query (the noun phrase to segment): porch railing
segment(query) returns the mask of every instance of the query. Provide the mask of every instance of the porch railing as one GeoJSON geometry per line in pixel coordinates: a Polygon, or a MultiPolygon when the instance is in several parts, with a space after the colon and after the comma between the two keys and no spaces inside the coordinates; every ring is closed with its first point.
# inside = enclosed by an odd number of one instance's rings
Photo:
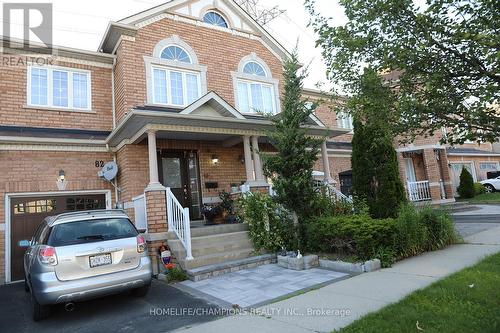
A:
{"type": "Polygon", "coordinates": [[[342,200],[349,203],[353,203],[353,199],[347,196],[331,184],[324,182],[326,183],[319,183],[319,182],[315,184],[315,189],[320,190],[324,185],[328,194],[333,201],[342,200]]]}
{"type": "Polygon", "coordinates": [[[430,190],[429,181],[419,181],[417,182],[407,182],[407,188],[410,201],[415,202],[431,200],[431,194],[430,190]]]}
{"type": "Polygon", "coordinates": [[[189,208],[183,208],[182,206],[172,192],[170,188],[167,188],[166,192],[167,214],[167,218],[169,230],[174,232],[183,245],[186,251],[186,260],[192,260],[191,235],[190,225],[189,208]]]}

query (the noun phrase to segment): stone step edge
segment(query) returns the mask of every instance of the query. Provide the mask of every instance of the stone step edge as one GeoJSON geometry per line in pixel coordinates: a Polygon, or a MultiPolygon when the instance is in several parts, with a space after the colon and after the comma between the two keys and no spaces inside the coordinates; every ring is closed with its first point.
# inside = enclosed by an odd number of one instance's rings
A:
{"type": "Polygon", "coordinates": [[[265,255],[260,255],[237,260],[233,260],[217,264],[213,264],[199,267],[192,269],[186,271],[188,278],[192,281],[199,281],[207,279],[211,277],[217,276],[237,271],[244,269],[256,267],[262,265],[269,264],[277,262],[277,258],[276,254],[263,254],[265,255]]]}

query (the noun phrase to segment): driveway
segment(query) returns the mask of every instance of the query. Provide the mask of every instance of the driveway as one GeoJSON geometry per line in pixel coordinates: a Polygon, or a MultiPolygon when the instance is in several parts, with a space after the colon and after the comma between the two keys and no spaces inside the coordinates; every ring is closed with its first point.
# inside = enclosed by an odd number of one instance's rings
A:
{"type": "Polygon", "coordinates": [[[500,226],[500,205],[474,205],[474,210],[453,213],[452,217],[455,223],[455,227],[462,237],[466,237],[472,235],[500,226]]]}
{"type": "Polygon", "coordinates": [[[33,322],[31,318],[31,310],[29,304],[29,294],[24,292],[24,288],[22,283],[0,286],[0,333],[12,333],[34,332],[38,333],[51,332],[93,333],[98,332],[165,332],[182,327],[212,320],[218,318],[212,313],[217,312],[217,307],[161,282],[154,280],[148,296],[141,298],[136,298],[127,293],[79,303],[73,312],[66,312],[63,306],[55,306],[51,317],[41,322],[33,322]],[[191,314],[192,310],[198,311],[197,315],[191,314]]]}

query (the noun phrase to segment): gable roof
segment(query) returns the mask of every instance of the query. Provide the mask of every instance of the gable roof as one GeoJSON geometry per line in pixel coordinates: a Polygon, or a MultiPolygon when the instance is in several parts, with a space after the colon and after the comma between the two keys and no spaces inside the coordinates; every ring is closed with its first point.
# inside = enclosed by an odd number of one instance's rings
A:
{"type": "MultiPolygon", "coordinates": [[[[203,105],[208,105],[215,111],[223,117],[228,117],[240,119],[245,119],[245,117],[217,94],[215,92],[211,91],[184,109],[180,114],[191,114],[200,109],[203,105]]],[[[202,115],[204,111],[196,113],[202,115]]]]}
{"type": "MultiPolygon", "coordinates": [[[[170,1],[135,14],[125,18],[117,22],[110,22],[98,50],[108,53],[113,52],[115,46],[122,34],[129,35],[135,35],[138,25],[159,15],[166,13],[180,5],[194,1],[192,0],[170,0],[170,1]]],[[[231,9],[235,11],[245,23],[259,33],[263,43],[267,45],[282,59],[286,59],[290,58],[290,54],[273,36],[239,5],[234,0],[217,0],[222,2],[231,9]]]]}

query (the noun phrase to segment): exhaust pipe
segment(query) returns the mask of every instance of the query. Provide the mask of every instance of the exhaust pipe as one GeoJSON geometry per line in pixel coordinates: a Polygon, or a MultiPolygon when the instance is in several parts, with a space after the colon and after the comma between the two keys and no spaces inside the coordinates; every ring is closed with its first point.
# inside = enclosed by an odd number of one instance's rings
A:
{"type": "Polygon", "coordinates": [[[67,312],[72,312],[75,308],[75,304],[72,302],[68,302],[70,303],[66,303],[64,307],[67,312]]]}

